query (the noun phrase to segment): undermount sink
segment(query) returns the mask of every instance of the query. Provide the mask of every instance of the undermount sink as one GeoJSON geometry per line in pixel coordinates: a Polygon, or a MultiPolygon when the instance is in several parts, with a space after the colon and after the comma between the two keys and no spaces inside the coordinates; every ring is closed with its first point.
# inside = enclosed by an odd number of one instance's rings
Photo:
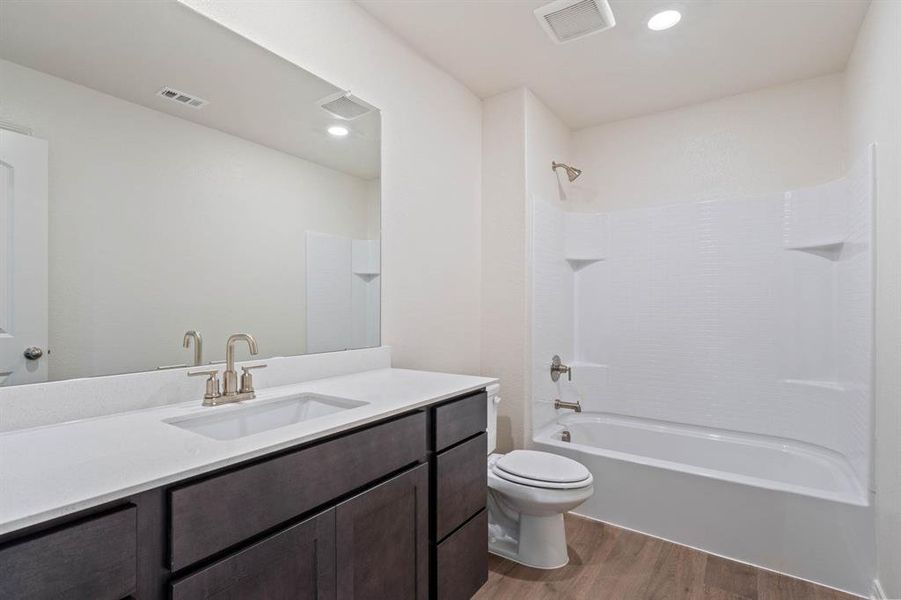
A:
{"type": "Polygon", "coordinates": [[[231,440],[263,432],[314,419],[366,405],[366,402],[326,396],[310,393],[303,393],[280,399],[255,401],[250,404],[239,404],[216,407],[210,410],[210,414],[199,414],[164,421],[169,424],[217,440],[231,440]]]}

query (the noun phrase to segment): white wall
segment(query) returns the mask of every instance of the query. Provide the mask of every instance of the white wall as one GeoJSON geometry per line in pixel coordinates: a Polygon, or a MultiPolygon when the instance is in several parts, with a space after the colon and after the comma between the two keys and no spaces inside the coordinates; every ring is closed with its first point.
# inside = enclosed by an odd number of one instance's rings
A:
{"type": "Polygon", "coordinates": [[[576,186],[578,194],[571,195],[568,210],[608,210],[694,201],[726,195],[737,197],[798,188],[840,177],[845,163],[842,117],[842,75],[832,75],[766,89],[642,117],[615,122],[577,131],[573,138],[576,165],[585,171],[576,186]]]}
{"type": "Polygon", "coordinates": [[[853,151],[873,141],[877,143],[877,180],[875,221],[876,231],[876,270],[875,333],[876,360],[875,379],[875,466],[878,576],[888,598],[901,598],[901,368],[901,229],[901,2],[876,0],[870,6],[848,65],[846,76],[848,147],[853,151]]]}
{"type": "Polygon", "coordinates": [[[189,362],[193,351],[180,348],[183,331],[195,328],[205,334],[205,360],[224,359],[224,341],[231,332],[247,330],[257,336],[265,356],[302,354],[305,350],[305,286],[304,231],[308,229],[354,238],[365,238],[374,227],[368,222],[376,199],[367,181],[5,61],[0,61],[0,78],[4,85],[2,117],[33,129],[36,136],[48,140],[50,151],[49,211],[50,249],[49,315],[50,379],[60,379],[152,369],[156,366],[189,362]]]}
{"type": "Polygon", "coordinates": [[[470,373],[480,372],[481,221],[480,193],[481,139],[481,106],[479,100],[461,84],[422,58],[352,2],[234,1],[183,0],[198,11],[340,87],[347,88],[382,110],[383,344],[392,345],[395,366],[470,373]]]}
{"type": "Polygon", "coordinates": [[[528,322],[527,307],[527,274],[526,255],[527,239],[525,161],[525,90],[518,89],[483,100],[482,108],[482,328],[481,333],[482,373],[499,377],[502,387],[502,401],[498,408],[498,449],[503,452],[522,447],[526,433],[524,414],[527,381],[526,370],[527,359],[526,352],[528,322]]]}
{"type": "MultiPolygon", "coordinates": [[[[530,352],[532,335],[531,278],[531,207],[536,198],[559,203],[565,195],[565,187],[551,170],[551,161],[569,161],[569,129],[527,89],[521,88],[483,100],[482,195],[483,242],[482,372],[501,377],[503,402],[499,408],[498,447],[503,451],[530,445],[532,390],[534,372],[545,372],[551,355],[539,358],[537,367],[530,352]]],[[[559,345],[561,354],[572,344],[565,341],[572,330],[555,330],[548,325],[547,331],[553,336],[565,336],[559,345]]],[[[544,396],[553,396],[553,390],[543,389],[544,396]]]]}

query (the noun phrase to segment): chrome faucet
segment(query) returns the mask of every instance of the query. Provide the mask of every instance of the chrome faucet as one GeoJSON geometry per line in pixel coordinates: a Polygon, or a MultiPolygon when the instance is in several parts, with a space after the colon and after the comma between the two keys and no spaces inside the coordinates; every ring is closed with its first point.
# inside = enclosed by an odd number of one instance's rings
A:
{"type": "Polygon", "coordinates": [[[239,388],[237,374],[235,370],[235,344],[239,341],[246,341],[249,347],[251,355],[258,355],[258,347],[255,339],[250,334],[241,333],[232,335],[228,339],[226,349],[226,369],[223,373],[223,386],[220,394],[218,370],[207,370],[187,373],[191,376],[206,375],[207,379],[203,403],[204,406],[213,406],[255,398],[255,391],[253,385],[252,370],[266,367],[266,364],[247,366],[242,366],[242,372],[239,388]]]}
{"type": "Polygon", "coordinates": [[[190,348],[193,339],[194,353],[193,366],[199,366],[203,364],[202,336],[197,330],[190,330],[184,333],[183,344],[183,348],[190,348]]]}
{"type": "Polygon", "coordinates": [[[561,401],[560,399],[555,399],[554,404],[554,409],[569,409],[575,411],[577,414],[582,412],[580,401],[572,402],[561,401]]]}

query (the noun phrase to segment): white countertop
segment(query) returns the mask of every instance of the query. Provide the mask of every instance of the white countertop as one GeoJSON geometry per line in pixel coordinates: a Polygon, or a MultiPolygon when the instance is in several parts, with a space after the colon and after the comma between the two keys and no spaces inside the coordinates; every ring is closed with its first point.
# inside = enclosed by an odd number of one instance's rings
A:
{"type": "Polygon", "coordinates": [[[278,450],[372,422],[434,402],[486,387],[498,380],[490,378],[398,369],[381,369],[259,390],[255,400],[218,407],[203,407],[199,398],[176,404],[15,431],[0,434],[0,534],[171,483],[278,450]],[[302,391],[366,402],[366,405],[233,440],[218,441],[166,423],[165,420],[214,411],[233,410],[238,406],[302,391]]]}

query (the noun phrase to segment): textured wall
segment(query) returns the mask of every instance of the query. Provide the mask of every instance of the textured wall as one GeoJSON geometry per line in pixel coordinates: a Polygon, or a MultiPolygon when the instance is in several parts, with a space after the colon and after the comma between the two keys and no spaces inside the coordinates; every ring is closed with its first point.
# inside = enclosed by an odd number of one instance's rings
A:
{"type": "Polygon", "coordinates": [[[533,354],[536,368],[535,425],[540,426],[552,417],[538,391],[551,385],[539,367],[542,358],[568,343],[575,361],[574,384],[558,384],[561,396],[579,397],[585,409],[776,436],[808,442],[841,452],[854,469],[864,494],[868,480],[870,438],[872,301],[870,222],[872,176],[868,157],[860,161],[848,178],[786,194],[777,193],[742,200],[728,199],[611,212],[605,215],[567,214],[545,203],[535,207],[533,354]]]}
{"type": "Polygon", "coordinates": [[[564,362],[571,365],[579,374],[583,371],[575,365],[574,328],[574,272],[571,264],[564,260],[565,236],[565,214],[559,204],[535,198],[533,202],[532,263],[532,343],[531,348],[532,422],[533,432],[555,418],[554,399],[572,400],[577,398],[573,393],[576,388],[566,383],[566,377],[556,383],[552,381],[549,371],[552,355],[559,354],[564,362]]]}

